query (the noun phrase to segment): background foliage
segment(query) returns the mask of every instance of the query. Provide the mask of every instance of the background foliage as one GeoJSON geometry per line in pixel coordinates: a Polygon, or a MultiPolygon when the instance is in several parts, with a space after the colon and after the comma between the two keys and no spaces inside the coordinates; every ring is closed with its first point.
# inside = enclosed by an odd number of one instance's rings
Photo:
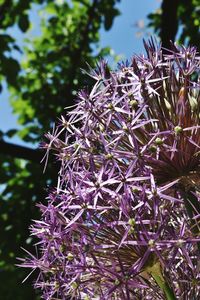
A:
{"type": "MultiPolygon", "coordinates": [[[[121,0],[77,0],[65,1],[59,0],[55,1],[47,0],[0,0],[0,92],[5,82],[10,92],[12,108],[18,117],[18,121],[23,127],[19,130],[13,129],[6,132],[0,131],[0,182],[1,186],[0,217],[0,283],[0,295],[3,295],[3,299],[22,299],[37,299],[30,282],[22,287],[21,282],[26,274],[14,266],[16,262],[16,256],[22,256],[21,245],[28,249],[31,242],[28,229],[31,219],[37,218],[37,211],[34,204],[45,200],[46,194],[46,187],[56,184],[57,166],[50,163],[45,174],[42,174],[42,168],[39,162],[43,155],[41,152],[10,144],[5,142],[4,137],[17,135],[24,141],[38,145],[44,133],[48,131],[65,107],[73,104],[75,92],[85,85],[91,85],[81,74],[80,68],[86,69],[86,60],[92,68],[97,59],[111,53],[109,48],[99,49],[99,31],[102,25],[107,30],[111,29],[115,17],[120,14],[115,5],[121,0]],[[12,28],[19,28],[24,34],[31,28],[30,13],[36,9],[40,8],[40,16],[39,35],[31,40],[26,40],[24,48],[18,42],[13,34],[12,28]],[[20,57],[20,61],[15,57],[20,57]]],[[[175,40],[177,33],[181,42],[196,44],[199,48],[200,0],[185,0],[181,1],[163,0],[159,11],[149,14],[149,26],[152,26],[163,42],[164,46],[169,46],[169,40],[175,40]]]]}

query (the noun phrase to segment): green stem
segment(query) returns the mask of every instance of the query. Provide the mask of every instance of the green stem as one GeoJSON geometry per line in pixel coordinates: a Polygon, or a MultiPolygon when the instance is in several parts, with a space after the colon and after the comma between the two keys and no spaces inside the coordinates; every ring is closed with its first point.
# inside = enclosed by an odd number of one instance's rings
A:
{"type": "Polygon", "coordinates": [[[156,282],[160,288],[161,288],[165,295],[167,300],[176,300],[176,299],[173,292],[166,281],[163,281],[163,278],[156,274],[152,274],[153,277],[156,282]]]}
{"type": "Polygon", "coordinates": [[[148,271],[152,276],[158,285],[165,295],[167,300],[176,300],[176,298],[173,291],[167,282],[164,278],[161,271],[160,264],[158,261],[157,263],[152,266],[148,268],[148,271]]]}

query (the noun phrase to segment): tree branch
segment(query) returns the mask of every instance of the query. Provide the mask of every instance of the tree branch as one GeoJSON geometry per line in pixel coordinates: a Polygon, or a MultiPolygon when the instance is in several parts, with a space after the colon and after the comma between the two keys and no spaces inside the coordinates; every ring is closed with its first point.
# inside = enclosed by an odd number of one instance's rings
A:
{"type": "Polygon", "coordinates": [[[36,149],[36,150],[26,147],[17,145],[0,140],[0,154],[11,156],[11,157],[23,159],[38,163],[40,163],[40,162],[42,158],[42,154],[40,150],[36,149]]]}
{"type": "Polygon", "coordinates": [[[162,8],[161,22],[161,26],[160,37],[162,42],[162,46],[169,49],[171,48],[171,44],[170,41],[174,42],[177,33],[178,27],[178,17],[177,13],[179,4],[179,0],[163,0],[161,8],[162,8]]]}

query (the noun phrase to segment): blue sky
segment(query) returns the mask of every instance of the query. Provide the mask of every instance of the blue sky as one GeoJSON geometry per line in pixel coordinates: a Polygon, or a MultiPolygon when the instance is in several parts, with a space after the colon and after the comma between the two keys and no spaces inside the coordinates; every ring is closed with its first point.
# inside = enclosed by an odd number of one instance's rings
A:
{"type": "MultiPolygon", "coordinates": [[[[123,54],[125,58],[129,59],[134,52],[138,54],[143,52],[143,45],[142,38],[147,37],[147,35],[139,37],[137,37],[138,28],[134,25],[139,22],[140,23],[144,22],[146,26],[148,23],[146,16],[160,7],[161,1],[157,0],[121,0],[121,2],[118,6],[121,12],[121,15],[115,19],[114,24],[112,28],[109,32],[101,31],[101,45],[103,46],[110,45],[114,50],[116,54],[123,54]]],[[[148,33],[152,33],[148,28],[148,33]]]]}
{"type": "MultiPolygon", "coordinates": [[[[101,47],[110,46],[114,51],[116,55],[121,55],[123,59],[130,59],[133,54],[135,53],[139,54],[143,52],[143,47],[142,38],[147,37],[147,35],[143,35],[138,38],[137,31],[138,33],[138,28],[135,24],[139,22],[140,25],[147,24],[148,22],[146,17],[149,13],[154,11],[160,7],[160,0],[122,0],[118,5],[119,10],[121,11],[121,15],[117,17],[114,22],[113,26],[111,30],[107,32],[102,28],[100,33],[101,37],[100,45],[101,47]]],[[[9,104],[9,95],[8,91],[4,88],[4,92],[0,94],[0,130],[6,131],[12,128],[21,128],[17,123],[17,117],[12,113],[12,109],[9,104]]],[[[18,40],[18,43],[22,43],[22,36],[16,28],[13,32],[16,36],[18,40]]],[[[8,141],[22,145],[26,144],[18,139],[20,138],[15,137],[8,141]]],[[[28,32],[25,36],[32,36],[39,32],[36,30],[32,30],[32,32],[28,32]]],[[[37,12],[35,11],[31,16],[33,21],[37,19],[37,12]]],[[[152,32],[148,29],[148,33],[152,32]]],[[[29,146],[33,145],[26,145],[29,146]]]]}

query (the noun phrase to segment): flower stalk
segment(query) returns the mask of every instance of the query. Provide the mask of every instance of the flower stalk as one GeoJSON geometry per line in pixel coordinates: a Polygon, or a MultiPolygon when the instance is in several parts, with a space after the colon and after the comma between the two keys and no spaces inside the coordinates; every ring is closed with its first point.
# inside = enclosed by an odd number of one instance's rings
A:
{"type": "Polygon", "coordinates": [[[172,289],[169,285],[167,281],[164,277],[161,270],[160,263],[158,262],[153,265],[154,266],[148,267],[147,271],[154,279],[157,284],[164,294],[166,298],[166,300],[175,300],[178,298],[176,298],[172,289]]]}

